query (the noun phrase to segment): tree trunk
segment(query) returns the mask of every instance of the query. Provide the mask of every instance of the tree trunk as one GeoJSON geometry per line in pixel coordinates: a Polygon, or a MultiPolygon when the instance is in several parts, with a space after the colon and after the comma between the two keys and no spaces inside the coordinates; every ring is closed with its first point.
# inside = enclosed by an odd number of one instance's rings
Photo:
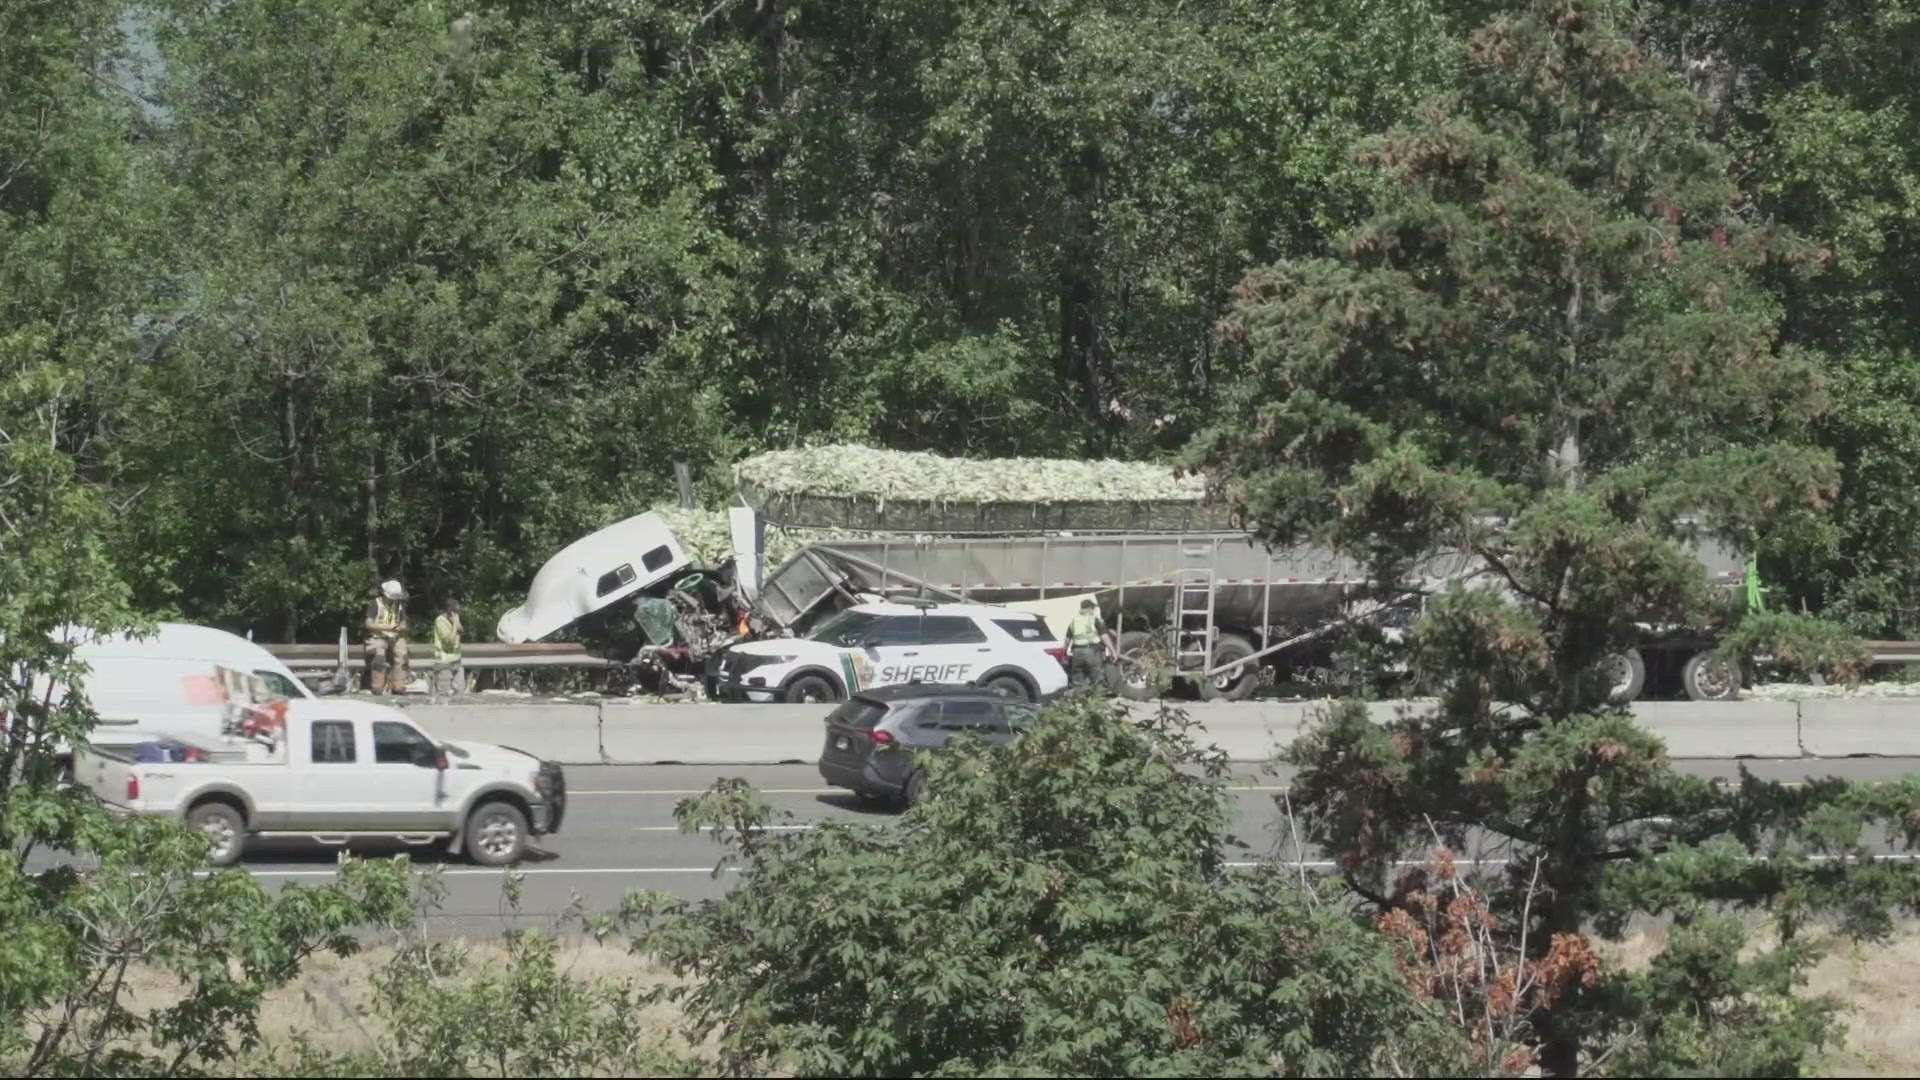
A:
{"type": "MultiPolygon", "coordinates": [[[[311,543],[310,501],[301,494],[307,490],[304,454],[299,424],[298,381],[292,375],[283,375],[281,389],[282,455],[285,462],[287,489],[292,512],[290,549],[297,556],[289,560],[286,570],[292,580],[289,584],[304,577],[307,544],[311,543]]],[[[286,598],[281,615],[280,641],[292,642],[297,640],[301,609],[290,586],[284,594],[286,598]]]]}
{"type": "Polygon", "coordinates": [[[364,410],[365,427],[364,436],[367,442],[363,481],[365,542],[366,557],[376,575],[380,573],[378,553],[379,507],[379,445],[377,420],[375,412],[375,391],[370,387],[366,394],[364,410]]]}
{"type": "MultiPolygon", "coordinates": [[[[1578,490],[1582,485],[1582,451],[1579,439],[1579,417],[1563,407],[1561,419],[1561,436],[1559,445],[1551,454],[1566,490],[1578,490]]],[[[1573,284],[1565,315],[1565,378],[1571,388],[1578,375],[1580,359],[1580,334],[1583,315],[1584,288],[1582,279],[1576,271],[1572,276],[1573,284]]]]}

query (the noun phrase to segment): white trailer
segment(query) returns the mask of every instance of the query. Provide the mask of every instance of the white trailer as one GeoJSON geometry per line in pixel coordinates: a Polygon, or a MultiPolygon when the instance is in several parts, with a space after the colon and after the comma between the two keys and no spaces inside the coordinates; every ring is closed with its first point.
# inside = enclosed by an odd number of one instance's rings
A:
{"type": "MultiPolygon", "coordinates": [[[[801,634],[822,616],[866,596],[912,594],[961,602],[1003,604],[1095,593],[1105,617],[1120,635],[1127,689],[1143,695],[1147,685],[1141,656],[1159,646],[1179,677],[1194,680],[1205,698],[1240,699],[1255,691],[1262,665],[1298,665],[1325,657],[1321,649],[1339,630],[1361,622],[1402,626],[1424,592],[1485,571],[1466,555],[1436,555],[1417,568],[1409,598],[1384,602],[1374,596],[1365,567],[1321,548],[1270,549],[1243,532],[844,540],[816,541],[765,576],[754,602],[757,612],[779,630],[801,634]]],[[[1648,661],[1680,671],[1690,697],[1728,697],[1738,684],[1717,687],[1708,679],[1712,641],[1705,635],[1678,630],[1650,632],[1640,648],[1615,659],[1616,696],[1629,701],[1645,689],[1648,661]]],[[[1746,569],[1736,555],[1717,544],[1703,543],[1694,550],[1713,585],[1737,587],[1746,569]]]]}
{"type": "MultiPolygon", "coordinates": [[[[1407,594],[1380,598],[1362,564],[1320,548],[1270,549],[1245,532],[1221,529],[1217,517],[1180,504],[1142,504],[1138,518],[1165,527],[1135,531],[1103,529],[1124,516],[1121,504],[1096,504],[1078,517],[1056,506],[1042,513],[1023,504],[938,506],[815,497],[732,509],[733,560],[715,574],[679,579],[691,567],[667,525],[651,513],[617,524],[570,545],[539,571],[527,604],[501,621],[502,640],[529,640],[568,628],[621,663],[661,648],[669,635],[681,663],[713,670],[714,657],[738,636],[740,616],[747,614],[755,635],[803,635],[819,621],[856,602],[910,596],[965,603],[1014,604],[1093,594],[1121,640],[1123,691],[1148,697],[1156,666],[1195,684],[1203,697],[1238,699],[1255,692],[1265,667],[1309,668],[1324,662],[1339,631],[1361,624],[1383,625],[1390,635],[1417,611],[1421,596],[1446,583],[1488,573],[1466,554],[1437,554],[1416,569],[1407,594]],[[867,539],[816,539],[774,568],[761,565],[767,528],[832,528],[842,534],[865,525],[867,539]],[[637,605],[660,605],[662,596],[677,604],[672,625],[641,633],[640,620],[622,616],[637,605]],[[956,532],[904,535],[886,530],[936,524],[954,527],[956,532]],[[697,579],[710,583],[697,604],[685,583],[697,579]],[[998,531],[968,534],[960,526],[998,531]]],[[[1713,657],[1713,635],[1694,628],[1648,628],[1639,646],[1612,659],[1616,700],[1632,700],[1667,675],[1695,699],[1731,698],[1739,689],[1739,671],[1713,657]]],[[[1746,571],[1742,559],[1718,544],[1703,542],[1694,549],[1711,584],[1735,589],[1746,571]]]]}

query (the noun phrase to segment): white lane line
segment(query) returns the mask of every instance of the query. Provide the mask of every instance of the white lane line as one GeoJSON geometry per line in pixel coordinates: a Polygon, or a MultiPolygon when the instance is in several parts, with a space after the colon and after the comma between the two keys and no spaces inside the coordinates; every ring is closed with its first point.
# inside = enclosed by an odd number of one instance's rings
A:
{"type": "MultiPolygon", "coordinates": [[[[521,868],[520,873],[526,876],[591,875],[712,874],[715,868],[709,865],[694,867],[572,868],[521,868]]],[[[248,870],[249,875],[259,878],[303,877],[331,877],[337,874],[337,869],[316,870],[248,870]]],[[[472,876],[504,877],[506,868],[463,868],[441,870],[440,875],[445,877],[472,876]]],[[[739,868],[729,867],[722,872],[737,872],[739,868]]],[[[415,872],[424,872],[425,867],[415,866],[415,872]]]]}
{"type": "MultiPolygon", "coordinates": [[[[713,866],[690,867],[568,868],[524,868],[519,871],[524,876],[690,874],[713,874],[713,866]]],[[[337,869],[284,871],[263,870],[247,871],[253,876],[263,878],[290,877],[330,877],[337,874],[337,869]]],[[[1275,860],[1270,865],[1292,869],[1322,870],[1338,868],[1340,864],[1331,860],[1305,860],[1297,861],[1275,860]]],[[[479,876],[504,877],[506,868],[462,868],[440,870],[442,877],[479,876]]],[[[1920,853],[1891,853],[1872,856],[1875,862],[1909,862],[1920,860],[1920,853]]],[[[1513,860],[1490,858],[1474,860],[1458,859],[1454,865],[1485,867],[1505,866],[1513,860]]],[[[1262,861],[1230,861],[1223,864],[1227,868],[1240,869],[1253,868],[1270,864],[1262,861]]],[[[1398,860],[1395,866],[1425,866],[1427,860],[1398,860]]],[[[1831,856],[1811,856],[1808,861],[1817,863],[1833,861],[1831,856]]],[[[722,868],[723,873],[739,872],[739,867],[722,868]]],[[[1765,861],[1756,858],[1748,861],[1765,861]]]]}
{"type": "MultiPolygon", "coordinates": [[[[568,796],[689,796],[706,794],[710,788],[695,789],[606,789],[570,790],[568,796]]],[[[786,795],[853,794],[842,789],[825,787],[785,789],[771,788],[756,788],[757,793],[771,795],[786,795]]]]}
{"type": "MultiPolygon", "coordinates": [[[[789,831],[811,831],[817,828],[817,824],[796,824],[794,825],[782,825],[760,826],[759,831],[784,832],[789,831]]],[[[633,827],[634,831],[661,832],[681,832],[681,827],[677,825],[650,825],[633,827]]],[[[688,835],[694,835],[705,830],[696,830],[688,835]]]]}
{"type": "MultiPolygon", "coordinates": [[[[695,789],[604,789],[570,790],[568,796],[589,796],[682,797],[706,794],[709,788],[695,789]]],[[[806,795],[853,794],[843,789],[835,788],[755,788],[758,793],[766,795],[806,795]]],[[[1283,794],[1290,791],[1290,787],[1274,785],[1243,786],[1228,784],[1225,789],[1230,794],[1283,794]]],[[[1784,780],[1775,782],[1786,788],[1798,788],[1807,786],[1806,781],[1784,780]]],[[[1731,784],[1733,778],[1708,778],[1725,780],[1731,784]]]]}

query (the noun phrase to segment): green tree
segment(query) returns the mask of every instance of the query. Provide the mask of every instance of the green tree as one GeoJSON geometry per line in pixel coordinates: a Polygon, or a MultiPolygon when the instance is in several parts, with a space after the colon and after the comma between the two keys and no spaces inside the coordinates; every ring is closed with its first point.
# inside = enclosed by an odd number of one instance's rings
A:
{"type": "Polygon", "coordinates": [[[967,453],[1145,452],[1175,446],[1210,400],[1220,353],[1211,329],[1242,266],[1317,245],[1365,204],[1365,185],[1341,154],[1354,135],[1379,130],[1435,80],[1452,44],[1436,5],[1424,1],[1294,6],[1227,0],[1178,5],[1047,0],[1016,4],[868,1],[822,6],[742,2],[716,5],[695,33],[751,65],[714,108],[739,115],[738,127],[715,127],[716,159],[742,163],[725,171],[729,225],[753,253],[739,323],[754,364],[740,388],[742,417],[775,444],[832,436],[967,453]]]}
{"type": "Polygon", "coordinates": [[[17,1075],[171,1075],[226,1061],[253,1042],[261,995],[289,979],[314,949],[352,950],[352,926],[407,899],[398,868],[349,867],[338,885],[271,896],[246,874],[200,875],[206,842],[168,821],[112,819],[82,789],[60,787],[59,755],[85,743],[93,724],[73,646],[81,635],[137,628],[123,579],[106,543],[114,509],[86,472],[108,458],[102,444],[114,436],[110,389],[129,374],[142,265],[136,251],[150,217],[136,203],[143,186],[127,145],[140,117],[115,75],[124,56],[117,3],[29,1],[0,8],[0,928],[0,1066],[17,1075]],[[137,1008],[128,991],[135,976],[171,978],[180,995],[169,1003],[137,1008]]]}
{"type": "Polygon", "coordinates": [[[1770,959],[1689,965],[1678,940],[1648,980],[1611,976],[1542,1003],[1529,1020],[1543,1070],[1568,1076],[1620,1039],[1651,1070],[1792,1073],[1833,1029],[1821,1005],[1790,997],[1809,952],[1793,932],[1811,910],[1838,910],[1858,933],[1882,929],[1885,900],[1913,901],[1915,877],[1874,863],[1861,837],[1871,822],[1912,843],[1914,784],[1874,793],[1834,782],[1795,793],[1749,780],[1730,792],[1672,773],[1660,743],[1607,706],[1596,663],[1647,623],[1699,624],[1710,601],[1699,569],[1680,543],[1699,534],[1748,543],[1788,511],[1831,501],[1838,477],[1832,455],[1806,443],[1825,383],[1811,359],[1779,343],[1780,310],[1760,274],[1809,268],[1819,252],[1753,219],[1707,131],[1704,102],[1630,39],[1622,3],[1537,0],[1474,33],[1459,87],[1360,152],[1387,184],[1380,212],[1344,239],[1336,256],[1283,262],[1248,276],[1233,327],[1247,341],[1251,369],[1231,410],[1194,447],[1195,462],[1214,470],[1267,541],[1323,543],[1366,561],[1382,591],[1414,587],[1431,553],[1460,551],[1476,575],[1433,593],[1411,639],[1414,669],[1439,690],[1440,703],[1377,727],[1357,703],[1336,708],[1284,755],[1302,769],[1293,797],[1314,809],[1309,834],[1338,855],[1356,892],[1383,911],[1396,907],[1395,859],[1439,839],[1455,850],[1492,850],[1506,868],[1482,883],[1513,944],[1540,959],[1592,927],[1615,933],[1633,912],[1678,913],[1720,943],[1741,937],[1706,904],[1767,906],[1787,944],[1770,959]],[[1772,1015],[1792,1018],[1781,1038],[1761,1037],[1772,1015]]]}
{"type": "Polygon", "coordinates": [[[464,21],[441,5],[248,0],[228,4],[168,3],[155,31],[166,66],[158,90],[169,111],[153,151],[175,186],[170,210],[183,247],[159,284],[150,359],[117,401],[129,429],[115,463],[116,484],[139,497],[117,540],[123,553],[154,553],[133,584],[146,604],[173,599],[195,617],[292,634],[345,621],[374,573],[401,575],[425,597],[456,587],[475,600],[516,587],[551,550],[670,491],[669,453],[686,449],[713,476],[731,456],[724,370],[731,243],[712,225],[705,146],[680,135],[683,118],[674,87],[656,84],[645,42],[618,38],[611,6],[482,4],[464,21]]]}
{"type": "Polygon", "coordinates": [[[1465,1068],[1461,1045],[1412,996],[1379,942],[1290,868],[1271,864],[1250,872],[1227,865],[1225,756],[1196,746],[1178,713],[1134,721],[1125,709],[1097,701],[1054,707],[1010,747],[959,746],[929,762],[932,797],[892,828],[836,821],[802,834],[768,831],[780,818],[742,781],[728,780],[677,809],[683,829],[710,829],[730,847],[741,878],[723,899],[639,909],[663,918],[637,944],[693,980],[671,994],[688,1016],[691,1042],[713,1036],[729,1075],[781,1070],[803,1075],[1378,1075],[1404,1068],[1432,1075],[1465,1068]]]}
{"type": "MultiPolygon", "coordinates": [[[[644,1015],[640,993],[631,979],[577,974],[562,964],[561,947],[569,929],[585,931],[597,944],[614,932],[617,916],[583,914],[579,898],[547,928],[520,928],[506,933],[501,956],[489,956],[460,941],[427,936],[421,915],[445,901],[444,881],[429,870],[416,879],[415,916],[388,928],[395,939],[391,955],[371,977],[371,996],[350,1020],[370,1044],[345,1050],[305,1032],[296,1032],[277,1060],[291,1075],[359,1077],[485,1076],[528,1077],[705,1075],[704,1063],[697,1055],[675,1054],[666,1041],[667,1026],[644,1015]]],[[[523,878],[514,870],[502,884],[505,907],[520,916],[523,878]]],[[[336,999],[343,1010],[355,1007],[336,999]]]]}
{"type": "Polygon", "coordinates": [[[1774,218],[1820,240],[1831,252],[1826,272],[1812,279],[1780,279],[1784,336],[1823,355],[1833,406],[1814,428],[1818,444],[1835,453],[1842,482],[1831,509],[1798,515],[1769,542],[1762,555],[1782,603],[1809,606],[1866,635],[1905,638],[1920,633],[1920,503],[1909,477],[1919,447],[1920,295],[1909,267],[1920,253],[1920,227],[1912,194],[1920,188],[1920,92],[1902,70],[1920,38],[1920,7],[1907,0],[1855,0],[1827,4],[1794,1],[1761,5],[1719,2],[1651,5],[1668,28],[1663,35],[1714,95],[1726,137],[1757,206],[1774,218]]]}

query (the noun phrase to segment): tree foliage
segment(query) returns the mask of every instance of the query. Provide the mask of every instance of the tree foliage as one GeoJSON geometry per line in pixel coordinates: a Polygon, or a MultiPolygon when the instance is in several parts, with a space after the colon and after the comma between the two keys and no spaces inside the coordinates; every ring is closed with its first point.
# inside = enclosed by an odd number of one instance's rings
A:
{"type": "Polygon", "coordinates": [[[968,745],[930,760],[932,798],[892,828],[834,821],[805,834],[768,831],[780,818],[742,781],[725,781],[677,810],[683,829],[708,829],[731,847],[740,883],[721,900],[636,908],[659,919],[638,943],[693,982],[671,995],[688,1015],[691,1040],[714,1037],[730,1074],[777,1068],[804,1075],[1371,1075],[1470,1071],[1462,1044],[1414,1000],[1378,942],[1337,903],[1285,866],[1229,867],[1224,759],[1193,744],[1188,722],[1174,713],[1136,722],[1125,710],[1097,701],[1056,706],[1009,748],[968,745]]]}
{"type": "MultiPolygon", "coordinates": [[[[1685,912],[1706,901],[1768,907],[1788,940],[1810,910],[1844,911],[1873,933],[1880,904],[1913,902],[1915,878],[1872,862],[1859,830],[1882,825],[1910,845],[1908,786],[1875,795],[1834,784],[1805,797],[1753,781],[1730,793],[1672,772],[1661,743],[1606,706],[1595,664],[1646,624],[1701,624],[1711,599],[1683,541],[1702,535],[1749,542],[1792,511],[1828,506],[1839,480],[1832,454],[1808,444],[1825,386],[1814,358],[1781,341],[1781,305],[1764,283],[1818,265],[1820,251],[1759,219],[1738,193],[1701,98],[1631,39],[1625,5],[1584,0],[1536,0],[1473,33],[1460,85],[1360,152],[1388,180],[1380,210],[1326,258],[1290,260],[1249,276],[1233,322],[1252,358],[1237,404],[1195,447],[1269,541],[1317,540],[1368,561],[1381,590],[1406,587],[1434,551],[1460,551],[1482,568],[1481,578],[1433,593],[1411,639],[1413,669],[1439,690],[1439,705],[1376,727],[1360,705],[1337,707],[1285,754],[1302,771],[1293,795],[1316,811],[1310,834],[1339,854],[1353,889],[1384,912],[1404,909],[1408,885],[1393,861],[1437,840],[1454,850],[1491,850],[1506,868],[1481,883],[1509,941],[1538,961],[1592,924],[1613,933],[1632,911],[1685,912]]],[[[1633,991],[1664,1008],[1684,984],[1695,1004],[1633,1052],[1668,1069],[1702,1068],[1711,1047],[1754,1046],[1753,1069],[1791,1072],[1833,1029],[1788,997],[1806,951],[1700,969],[1681,955],[1700,946],[1684,936],[1633,991]],[[1776,1014],[1798,1016],[1785,1042],[1750,1043],[1776,1014]]],[[[1617,979],[1575,985],[1532,1009],[1527,1039],[1547,1072],[1565,1076],[1594,1061],[1635,1021],[1612,1005],[1617,979]]],[[[1716,941],[1739,930],[1713,921],[1705,932],[1716,941]]]]}
{"type": "Polygon", "coordinates": [[[750,450],[836,440],[962,453],[1152,453],[1175,445],[1200,419],[1233,355],[1211,332],[1228,290],[1247,264],[1303,249],[1366,205],[1369,177],[1343,157],[1353,136],[1380,129],[1439,71],[1448,22],[1428,0],[1283,10],[1256,3],[951,5],[644,2],[476,3],[468,20],[428,0],[396,4],[168,0],[131,22],[159,52],[138,106],[118,90],[120,128],[140,138],[101,145],[111,166],[141,175],[144,233],[95,213],[87,256],[138,282],[134,308],[93,313],[126,339],[86,403],[94,442],[83,466],[126,504],[110,537],[140,606],[286,638],[340,624],[373,574],[405,576],[418,594],[463,593],[477,626],[558,546],[670,493],[670,454],[688,453],[710,496],[724,496],[727,464],[750,450]]]}

